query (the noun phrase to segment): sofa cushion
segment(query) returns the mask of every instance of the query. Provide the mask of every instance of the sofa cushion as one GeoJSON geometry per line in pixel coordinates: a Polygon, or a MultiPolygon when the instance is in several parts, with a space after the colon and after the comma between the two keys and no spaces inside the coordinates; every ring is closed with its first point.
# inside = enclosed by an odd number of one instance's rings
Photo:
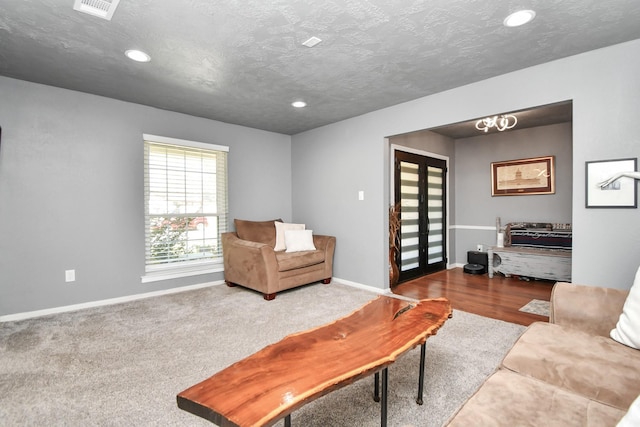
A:
{"type": "Polygon", "coordinates": [[[503,360],[503,366],[508,369],[543,381],[602,403],[610,405],[625,411],[640,392],[640,351],[624,346],[607,337],[593,335],[574,329],[554,324],[535,322],[525,331],[503,360]]]}
{"type": "Polygon", "coordinates": [[[634,282],[624,303],[623,309],[615,328],[610,333],[611,338],[623,344],[636,349],[640,349],[640,267],[636,273],[634,282]]]}
{"type": "Polygon", "coordinates": [[[282,272],[305,267],[317,264],[324,262],[324,251],[318,250],[313,251],[295,252],[277,252],[276,257],[278,264],[278,271],[282,272]]]}
{"type": "Polygon", "coordinates": [[[557,282],[553,287],[551,298],[550,323],[581,330],[588,333],[605,337],[609,337],[611,330],[619,319],[628,291],[619,289],[581,285],[571,283],[557,282]]]}
{"type": "Polygon", "coordinates": [[[564,390],[538,380],[520,375],[507,370],[501,369],[488,378],[478,391],[468,400],[448,424],[451,427],[485,427],[540,426],[587,427],[614,426],[623,416],[625,411],[592,401],[583,396],[564,390]]]}
{"type": "Polygon", "coordinates": [[[267,244],[273,247],[275,246],[276,238],[276,231],[274,222],[276,221],[281,222],[281,219],[266,221],[254,221],[234,219],[234,222],[237,234],[240,239],[255,242],[267,244]]]}
{"type": "Polygon", "coordinates": [[[276,231],[276,241],[274,249],[276,251],[282,251],[286,249],[285,232],[289,230],[305,230],[305,224],[284,223],[276,221],[274,223],[276,231]]]}

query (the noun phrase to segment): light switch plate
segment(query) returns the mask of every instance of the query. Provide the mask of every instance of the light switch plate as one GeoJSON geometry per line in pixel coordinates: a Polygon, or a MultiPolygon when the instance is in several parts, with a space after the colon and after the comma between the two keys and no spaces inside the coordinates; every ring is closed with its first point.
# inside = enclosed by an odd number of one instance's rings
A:
{"type": "Polygon", "coordinates": [[[76,280],[75,275],[75,270],[65,270],[65,281],[68,282],[73,282],[76,280]]]}

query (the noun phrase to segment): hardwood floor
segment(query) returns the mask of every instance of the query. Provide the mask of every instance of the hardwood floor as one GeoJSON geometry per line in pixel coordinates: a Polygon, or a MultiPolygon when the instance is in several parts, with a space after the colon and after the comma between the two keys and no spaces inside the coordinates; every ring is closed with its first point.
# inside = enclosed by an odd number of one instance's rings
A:
{"type": "Polygon", "coordinates": [[[522,312],[518,310],[533,299],[549,301],[554,282],[546,281],[524,281],[514,277],[510,278],[494,276],[491,280],[487,274],[481,275],[465,274],[461,268],[455,268],[424,276],[398,285],[392,289],[393,293],[417,299],[445,297],[449,299],[453,308],[464,311],[484,316],[527,326],[536,321],[548,321],[548,317],[522,312]]]}

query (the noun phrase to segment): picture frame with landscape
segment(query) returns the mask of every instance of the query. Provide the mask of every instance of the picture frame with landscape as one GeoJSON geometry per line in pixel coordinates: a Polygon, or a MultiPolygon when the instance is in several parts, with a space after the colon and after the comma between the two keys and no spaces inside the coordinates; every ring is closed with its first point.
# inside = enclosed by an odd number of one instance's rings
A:
{"type": "Polygon", "coordinates": [[[555,160],[554,156],[546,156],[542,157],[529,158],[495,162],[491,163],[492,196],[532,195],[551,194],[555,194],[555,160]]]}

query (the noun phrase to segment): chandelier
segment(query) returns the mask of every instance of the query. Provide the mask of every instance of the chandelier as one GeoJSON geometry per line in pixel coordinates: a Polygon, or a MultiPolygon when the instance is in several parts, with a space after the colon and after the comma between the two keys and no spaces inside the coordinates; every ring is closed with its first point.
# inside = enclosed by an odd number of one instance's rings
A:
{"type": "Polygon", "coordinates": [[[517,119],[514,115],[509,114],[503,115],[484,118],[477,121],[475,125],[477,129],[481,131],[488,132],[491,128],[495,127],[499,131],[504,131],[513,128],[517,123],[517,119]]]}

